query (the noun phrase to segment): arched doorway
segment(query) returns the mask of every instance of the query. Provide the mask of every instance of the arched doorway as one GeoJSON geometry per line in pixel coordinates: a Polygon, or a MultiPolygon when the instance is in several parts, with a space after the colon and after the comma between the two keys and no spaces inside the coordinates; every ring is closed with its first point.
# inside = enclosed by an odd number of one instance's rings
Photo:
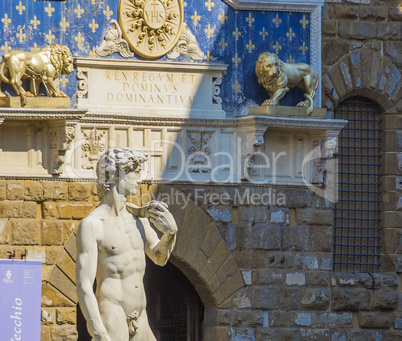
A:
{"type": "Polygon", "coordinates": [[[150,325],[158,341],[197,341],[201,340],[201,334],[204,307],[198,295],[193,286],[185,276],[170,262],[163,267],[159,267],[147,258],[147,267],[144,282],[146,290],[147,300],[147,310],[150,325]]]}
{"type": "MultiPolygon", "coordinates": [[[[146,272],[144,278],[144,282],[147,299],[147,312],[150,325],[158,341],[201,341],[201,336],[204,307],[198,295],[193,286],[190,282],[174,265],[169,262],[163,267],[157,266],[147,258],[146,272]]],[[[78,341],[90,341],[91,338],[87,331],[85,319],[77,304],[77,323],[78,341]]]]}

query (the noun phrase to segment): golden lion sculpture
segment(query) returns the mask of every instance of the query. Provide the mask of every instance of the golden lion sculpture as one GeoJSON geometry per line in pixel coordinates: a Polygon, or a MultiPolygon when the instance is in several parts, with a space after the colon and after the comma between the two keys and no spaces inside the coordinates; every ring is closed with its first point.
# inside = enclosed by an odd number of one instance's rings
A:
{"type": "Polygon", "coordinates": [[[255,70],[259,83],[268,91],[269,99],[264,101],[261,105],[278,105],[281,98],[283,98],[288,90],[296,86],[300,88],[305,93],[304,96],[307,99],[297,104],[299,106],[307,107],[307,114],[310,115],[313,110],[313,101],[319,82],[319,77],[317,72],[309,65],[304,63],[292,64],[286,63],[280,60],[274,53],[265,52],[259,55],[255,70]]]}
{"type": "MultiPolygon", "coordinates": [[[[68,74],[72,72],[74,68],[72,55],[68,47],[57,44],[53,44],[45,47],[37,52],[27,52],[19,50],[14,50],[3,55],[0,65],[0,83],[5,82],[11,84],[16,91],[17,95],[21,97],[21,102],[22,106],[26,106],[26,97],[33,97],[38,95],[38,86],[42,81],[50,97],[68,97],[64,92],[59,90],[54,82],[60,74],[68,74]],[[22,79],[30,79],[32,83],[31,91],[25,91],[22,85],[22,79]]],[[[6,97],[6,94],[0,91],[0,97],[6,97]]]]}

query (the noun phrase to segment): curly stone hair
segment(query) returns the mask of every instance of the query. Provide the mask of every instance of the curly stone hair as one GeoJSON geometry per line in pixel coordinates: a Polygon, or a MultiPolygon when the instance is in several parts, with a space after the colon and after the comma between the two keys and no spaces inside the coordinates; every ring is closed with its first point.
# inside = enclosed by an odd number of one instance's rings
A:
{"type": "Polygon", "coordinates": [[[100,200],[102,200],[105,194],[110,190],[112,186],[120,176],[120,173],[126,174],[136,169],[139,165],[147,160],[147,156],[143,153],[134,149],[117,147],[116,148],[112,148],[103,153],[98,161],[97,165],[98,187],[98,195],[100,200]]]}

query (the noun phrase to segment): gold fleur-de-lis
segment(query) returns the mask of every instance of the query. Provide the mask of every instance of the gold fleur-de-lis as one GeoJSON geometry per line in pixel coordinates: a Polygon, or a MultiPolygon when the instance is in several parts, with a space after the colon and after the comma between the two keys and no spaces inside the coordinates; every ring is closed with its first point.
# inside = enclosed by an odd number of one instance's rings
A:
{"type": "Polygon", "coordinates": [[[49,17],[51,17],[53,12],[55,11],[55,8],[52,7],[50,3],[49,3],[47,7],[45,8],[45,12],[47,12],[49,17]]]}
{"type": "Polygon", "coordinates": [[[277,55],[279,51],[280,50],[282,49],[282,46],[279,45],[278,41],[276,41],[276,43],[273,47],[276,52],[277,55]]]}
{"type": "Polygon", "coordinates": [[[241,58],[239,58],[237,53],[234,54],[236,55],[232,58],[232,61],[235,65],[236,68],[241,61],[241,58]]]}
{"type": "Polygon", "coordinates": [[[17,35],[16,35],[19,40],[20,43],[24,42],[25,38],[26,38],[26,34],[22,32],[24,31],[23,30],[21,27],[19,30],[19,34],[18,32],[17,35]]]}
{"type": "Polygon", "coordinates": [[[233,90],[234,88],[235,94],[236,94],[240,92],[241,90],[241,86],[238,82],[238,80],[236,80],[234,84],[232,86],[233,90]]]}
{"type": "Polygon", "coordinates": [[[49,30],[48,34],[45,35],[45,40],[50,44],[52,44],[55,38],[55,35],[51,32],[53,31],[49,30]]]}
{"type": "Polygon", "coordinates": [[[96,58],[98,57],[98,53],[97,55],[96,50],[94,46],[90,52],[89,51],[89,56],[92,58],[96,58]]]}
{"type": "Polygon", "coordinates": [[[186,7],[187,7],[187,2],[183,2],[183,6],[186,7]]]}
{"type": "Polygon", "coordinates": [[[234,32],[233,30],[233,37],[234,35],[236,42],[242,34],[238,29],[238,28],[237,26],[234,32]]]}
{"type": "Polygon", "coordinates": [[[3,50],[6,55],[9,51],[11,51],[12,48],[9,46],[7,40],[1,48],[1,50],[3,50]]]}
{"type": "Polygon", "coordinates": [[[210,55],[210,51],[207,51],[207,53],[208,54],[204,55],[204,58],[209,64],[212,58],[214,58],[210,55]]]}
{"type": "Polygon", "coordinates": [[[69,84],[69,80],[66,77],[66,75],[62,75],[64,76],[59,77],[59,82],[63,88],[65,88],[67,84],[68,82],[69,84]]]}
{"type": "Polygon", "coordinates": [[[209,0],[205,2],[205,6],[207,7],[208,11],[210,11],[213,9],[211,8],[215,6],[215,4],[211,1],[213,0],[209,0]]]}
{"type": "Polygon", "coordinates": [[[228,45],[227,41],[226,43],[224,38],[223,37],[221,42],[219,42],[219,46],[221,46],[223,52],[225,49],[228,45]]]}
{"type": "Polygon", "coordinates": [[[246,44],[246,49],[250,52],[248,53],[253,53],[251,52],[255,49],[255,45],[253,44],[251,39],[250,39],[248,44],[246,44]]]}
{"type": "Polygon", "coordinates": [[[288,63],[295,63],[295,61],[296,60],[292,59],[292,55],[290,54],[288,59],[285,61],[288,63]]]}
{"type": "Polygon", "coordinates": [[[40,49],[37,44],[38,43],[34,43],[34,45],[35,46],[31,47],[30,51],[31,49],[31,52],[38,52],[40,49]]]}
{"type": "Polygon", "coordinates": [[[289,32],[286,33],[287,38],[288,36],[290,43],[292,40],[294,36],[295,38],[295,34],[292,30],[292,28],[290,28],[289,32]]]}
{"type": "Polygon", "coordinates": [[[273,24],[274,22],[277,28],[278,28],[280,23],[282,23],[282,19],[279,18],[279,14],[276,14],[276,16],[273,20],[273,24]]]}
{"type": "Polygon", "coordinates": [[[305,14],[304,16],[303,14],[303,18],[304,19],[300,20],[300,24],[302,24],[302,28],[304,29],[307,27],[305,26],[309,24],[309,20],[306,20],[305,14]]]}
{"type": "Polygon", "coordinates": [[[253,22],[255,22],[255,20],[252,16],[251,12],[250,12],[248,17],[246,18],[246,22],[248,22],[249,27],[252,27],[253,22]]]}
{"type": "Polygon", "coordinates": [[[8,28],[8,26],[11,22],[11,19],[9,19],[7,12],[4,17],[4,18],[1,19],[1,21],[4,25],[5,28],[8,28]]]}
{"type": "Polygon", "coordinates": [[[33,20],[30,21],[30,24],[32,24],[34,29],[36,30],[40,24],[41,22],[38,20],[37,19],[36,15],[35,15],[33,20]]]}
{"type": "Polygon", "coordinates": [[[82,49],[83,45],[81,44],[83,43],[85,39],[81,34],[81,33],[80,31],[76,37],[74,37],[75,42],[76,41],[79,48],[80,49],[82,49]]]}
{"type": "Polygon", "coordinates": [[[81,8],[80,4],[77,5],[79,6],[75,9],[74,10],[75,14],[76,12],[77,18],[81,18],[81,16],[84,12],[84,9],[81,8]]]}
{"type": "Polygon", "coordinates": [[[103,14],[106,16],[107,20],[110,20],[111,15],[113,15],[113,11],[111,11],[109,6],[107,6],[106,10],[103,11],[103,14]]]}
{"type": "Polygon", "coordinates": [[[266,36],[268,36],[268,32],[265,30],[265,26],[264,28],[263,26],[262,31],[259,32],[259,33],[263,40],[265,40],[266,36]]]}
{"type": "Polygon", "coordinates": [[[60,23],[60,27],[61,27],[63,32],[65,32],[68,26],[69,28],[70,24],[67,22],[65,17],[63,17],[60,23]]]}
{"type": "Polygon", "coordinates": [[[305,42],[303,42],[303,45],[299,48],[302,52],[303,55],[305,55],[305,53],[308,49],[308,46],[305,45],[305,42]]]}
{"type": "Polygon", "coordinates": [[[95,22],[95,18],[94,20],[93,18],[92,23],[89,24],[89,26],[92,30],[93,33],[95,33],[97,28],[100,26],[95,22]]]}
{"type": "Polygon", "coordinates": [[[208,38],[211,38],[212,34],[213,36],[214,31],[215,30],[211,28],[209,23],[208,26],[204,31],[207,35],[208,38]]]}
{"type": "Polygon", "coordinates": [[[197,26],[198,23],[201,18],[202,17],[198,15],[197,10],[196,12],[195,10],[194,15],[191,16],[192,21],[193,19],[194,26],[197,26]]]}
{"type": "Polygon", "coordinates": [[[95,4],[97,0],[91,0],[92,5],[96,5],[95,4]]]}
{"type": "Polygon", "coordinates": [[[219,15],[218,19],[221,20],[222,24],[223,26],[225,22],[225,21],[229,19],[228,18],[225,14],[225,11],[223,10],[221,15],[219,15]]]}
{"type": "Polygon", "coordinates": [[[26,7],[22,5],[22,1],[19,1],[19,3],[16,7],[16,8],[19,12],[20,15],[22,15],[24,10],[26,9],[26,7]]]}

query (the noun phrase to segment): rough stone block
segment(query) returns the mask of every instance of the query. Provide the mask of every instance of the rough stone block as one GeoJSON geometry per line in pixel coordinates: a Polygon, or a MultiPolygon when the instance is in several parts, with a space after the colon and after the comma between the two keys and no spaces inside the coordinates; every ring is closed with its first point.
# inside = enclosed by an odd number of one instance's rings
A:
{"type": "Polygon", "coordinates": [[[358,317],[358,319],[360,327],[365,328],[375,329],[388,328],[391,326],[391,315],[386,313],[382,313],[380,314],[377,312],[359,312],[358,317]]]}
{"type": "Polygon", "coordinates": [[[380,216],[381,218],[381,226],[384,228],[396,228],[400,227],[400,223],[402,220],[402,212],[398,211],[394,212],[381,212],[380,216]]]}
{"type": "Polygon", "coordinates": [[[390,21],[402,21],[402,9],[399,5],[399,7],[388,7],[388,18],[392,20],[390,21]]]}
{"type": "Polygon", "coordinates": [[[360,19],[368,20],[373,21],[378,21],[386,19],[387,15],[387,8],[384,6],[374,6],[370,5],[372,6],[360,6],[359,9],[359,15],[360,19]]]}
{"type": "Polygon", "coordinates": [[[281,247],[281,230],[279,226],[274,226],[269,224],[259,225],[254,225],[253,232],[253,245],[252,245],[254,249],[275,250],[279,250],[281,247]]]}
{"type": "Polygon", "coordinates": [[[346,92],[345,84],[344,83],[341,75],[341,71],[339,67],[339,64],[335,64],[329,68],[327,74],[330,78],[331,82],[335,89],[337,94],[340,98],[341,99],[345,96],[346,92]]]}
{"type": "Polygon", "coordinates": [[[297,313],[297,316],[295,320],[295,324],[298,326],[308,327],[311,326],[312,322],[312,314],[310,313],[297,313]]]}
{"type": "MultiPolygon", "coordinates": [[[[323,54],[323,65],[331,66],[337,62],[342,56],[346,54],[350,51],[351,43],[347,41],[336,38],[328,38],[323,40],[322,48],[323,54]]],[[[327,91],[322,93],[327,94],[327,91]]]]}
{"type": "Polygon", "coordinates": [[[384,44],[384,53],[395,65],[397,67],[400,69],[402,68],[402,57],[401,59],[402,51],[402,42],[400,41],[385,41],[384,44]]]}
{"type": "Polygon", "coordinates": [[[234,327],[243,326],[251,326],[255,327],[264,325],[263,324],[263,315],[262,311],[244,310],[239,310],[232,312],[232,316],[231,325],[236,326],[234,327]]]}
{"type": "Polygon", "coordinates": [[[308,209],[296,209],[296,220],[298,224],[322,225],[331,225],[332,227],[333,221],[333,214],[332,210],[319,210],[307,208],[308,209]]]}
{"type": "Polygon", "coordinates": [[[338,19],[357,19],[359,16],[359,7],[355,6],[346,6],[343,4],[338,4],[334,5],[335,14],[338,19]]]}
{"type": "Polygon", "coordinates": [[[92,201],[92,184],[90,183],[82,183],[70,182],[68,188],[68,199],[71,201],[92,201]]]}
{"type": "Polygon", "coordinates": [[[358,311],[360,304],[359,295],[359,291],[356,289],[334,288],[332,293],[331,306],[332,310],[337,311],[358,311]]]}
{"type": "Polygon", "coordinates": [[[78,336],[78,334],[75,326],[65,325],[56,325],[52,327],[51,333],[52,337],[52,341],[76,341],[78,336]]]}
{"type": "Polygon", "coordinates": [[[41,225],[41,221],[33,219],[16,219],[11,221],[11,232],[12,230],[11,243],[13,245],[39,245],[41,242],[41,230],[40,232],[41,225]]]}
{"type": "Polygon", "coordinates": [[[44,194],[45,200],[49,200],[64,201],[68,199],[68,184],[67,182],[51,181],[43,181],[42,183],[44,186],[44,194]]]}
{"type": "Polygon", "coordinates": [[[41,326],[41,341],[51,341],[51,328],[50,326],[42,325],[41,326]]]}
{"type": "Polygon", "coordinates": [[[324,19],[322,22],[322,34],[328,36],[335,36],[337,32],[337,21],[333,19],[324,19]]]}
{"type": "Polygon", "coordinates": [[[281,287],[280,290],[280,307],[281,309],[286,311],[293,310],[300,310],[301,304],[301,291],[299,288],[295,287],[285,288],[287,287],[281,287]]]}
{"type": "Polygon", "coordinates": [[[6,200],[7,195],[6,186],[6,180],[0,180],[0,200],[6,200]]]}
{"type": "Polygon", "coordinates": [[[338,30],[340,37],[350,39],[372,39],[376,37],[377,28],[376,24],[372,22],[368,22],[351,20],[341,20],[338,26],[338,30]]]}
{"type": "Polygon", "coordinates": [[[400,40],[401,38],[401,23],[392,23],[386,22],[388,23],[381,23],[378,25],[377,34],[378,39],[385,40],[400,40]]]}
{"type": "Polygon", "coordinates": [[[294,251],[307,251],[311,250],[310,243],[310,236],[308,227],[304,226],[284,226],[282,230],[283,230],[282,239],[282,250],[287,251],[285,250],[294,251]]]}
{"type": "Polygon", "coordinates": [[[329,288],[315,289],[306,288],[301,290],[301,305],[302,309],[309,310],[327,310],[330,304],[331,293],[329,288]]]}
{"type": "Polygon", "coordinates": [[[42,183],[38,181],[25,181],[24,183],[25,191],[25,195],[24,199],[28,201],[43,201],[44,199],[44,187],[42,183]]]}
{"type": "Polygon", "coordinates": [[[50,284],[42,283],[42,297],[41,301],[43,307],[75,307],[75,304],[53,287],[50,284]]]}
{"type": "Polygon", "coordinates": [[[328,287],[330,284],[330,277],[328,272],[326,271],[314,271],[310,272],[306,272],[306,283],[308,287],[328,287]]]}
{"type": "Polygon", "coordinates": [[[328,226],[313,226],[315,227],[310,227],[310,229],[309,233],[311,237],[312,249],[312,251],[317,252],[331,252],[332,250],[333,236],[333,228],[328,226]]]}
{"type": "Polygon", "coordinates": [[[46,325],[50,325],[54,324],[55,320],[55,310],[50,308],[43,308],[41,311],[41,320],[42,324],[46,325]]]}
{"type": "Polygon", "coordinates": [[[292,272],[286,274],[286,278],[285,283],[288,285],[293,285],[304,286],[306,282],[306,277],[305,273],[301,272],[292,272]]]}
{"type": "Polygon", "coordinates": [[[76,309],[74,308],[57,308],[56,311],[56,323],[59,324],[71,324],[75,325],[76,323],[76,309]]]}
{"type": "Polygon", "coordinates": [[[280,293],[280,289],[275,287],[256,286],[252,288],[252,305],[254,309],[259,309],[274,310],[278,308],[279,304],[280,293]]]}
{"type": "Polygon", "coordinates": [[[398,304],[398,293],[396,289],[386,288],[380,288],[382,289],[375,290],[373,293],[371,303],[371,308],[374,310],[392,310],[396,308],[398,304]]]}
{"type": "Polygon", "coordinates": [[[6,185],[7,197],[8,200],[23,200],[24,198],[24,181],[22,180],[8,180],[6,185]]]}

